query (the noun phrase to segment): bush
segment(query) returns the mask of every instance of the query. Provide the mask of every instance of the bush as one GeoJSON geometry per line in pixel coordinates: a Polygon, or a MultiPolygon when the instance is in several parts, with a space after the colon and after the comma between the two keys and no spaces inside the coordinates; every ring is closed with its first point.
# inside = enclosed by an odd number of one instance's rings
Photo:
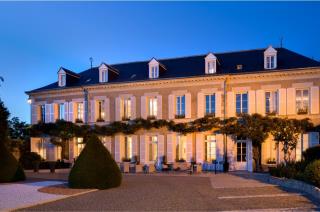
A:
{"type": "Polygon", "coordinates": [[[69,175],[69,187],[74,188],[89,188],[106,189],[120,186],[122,180],[122,176],[119,168],[109,152],[100,141],[97,136],[93,135],[89,139],[85,147],[76,161],[69,175]]]}
{"type": "Polygon", "coordinates": [[[34,167],[34,163],[36,162],[40,162],[41,160],[41,156],[38,154],[34,152],[27,152],[23,153],[19,160],[21,164],[24,169],[33,169],[34,167]]]}
{"type": "Polygon", "coordinates": [[[0,183],[7,182],[13,182],[18,181],[25,180],[25,174],[22,168],[18,162],[11,153],[7,149],[2,141],[0,141],[0,183]]]}
{"type": "Polygon", "coordinates": [[[304,171],[307,164],[305,161],[300,161],[296,162],[290,162],[285,165],[284,163],[280,164],[276,167],[270,167],[269,170],[270,175],[278,177],[293,178],[297,179],[301,179],[302,178],[301,175],[304,171]]]}
{"type": "Polygon", "coordinates": [[[307,166],[304,173],[304,177],[305,181],[310,183],[320,188],[320,160],[315,160],[307,166]]]}
{"type": "Polygon", "coordinates": [[[305,150],[303,153],[304,160],[308,162],[309,163],[315,160],[319,160],[320,158],[320,145],[318,145],[313,147],[312,147],[305,150]]]}

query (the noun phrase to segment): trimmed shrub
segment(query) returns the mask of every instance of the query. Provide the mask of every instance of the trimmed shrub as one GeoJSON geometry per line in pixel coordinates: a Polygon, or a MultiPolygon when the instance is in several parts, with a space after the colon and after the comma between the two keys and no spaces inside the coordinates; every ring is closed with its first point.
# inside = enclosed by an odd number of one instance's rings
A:
{"type": "Polygon", "coordinates": [[[18,162],[11,153],[7,149],[2,141],[0,141],[0,183],[9,182],[13,182],[18,181],[25,180],[25,174],[22,168],[18,162]]]}
{"type": "Polygon", "coordinates": [[[23,153],[19,160],[21,164],[24,169],[33,169],[34,167],[34,163],[39,162],[40,164],[41,160],[41,156],[35,152],[26,152],[24,153],[23,153]]]}
{"type": "Polygon", "coordinates": [[[308,162],[309,163],[315,160],[320,160],[320,145],[319,145],[312,147],[305,150],[303,153],[304,160],[308,162]]]}
{"type": "Polygon", "coordinates": [[[106,189],[120,186],[122,180],[122,176],[119,168],[109,152],[104,146],[96,135],[92,135],[89,139],[85,147],[76,161],[73,167],[70,172],[69,177],[69,187],[74,188],[87,188],[106,189]]]}
{"type": "Polygon", "coordinates": [[[305,181],[310,183],[320,188],[320,160],[315,160],[306,167],[304,174],[305,181]]]}

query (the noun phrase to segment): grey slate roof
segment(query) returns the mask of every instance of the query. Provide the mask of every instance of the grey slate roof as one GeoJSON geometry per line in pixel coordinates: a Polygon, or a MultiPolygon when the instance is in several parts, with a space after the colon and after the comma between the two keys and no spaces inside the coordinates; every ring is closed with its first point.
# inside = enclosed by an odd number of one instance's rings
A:
{"type": "MultiPolygon", "coordinates": [[[[214,53],[218,60],[217,67],[217,75],[230,74],[244,74],[264,71],[264,53],[265,49],[257,49],[255,50],[251,50],[234,52],[220,53],[214,53]],[[241,64],[243,66],[242,70],[237,70],[237,65],[241,64]]],[[[159,79],[164,79],[188,77],[200,76],[204,76],[205,68],[205,58],[207,54],[195,56],[167,59],[159,59],[158,61],[165,66],[166,70],[160,74],[159,79]]],[[[142,61],[140,62],[134,62],[118,64],[108,65],[119,71],[119,75],[114,79],[106,83],[114,83],[129,82],[153,80],[148,78],[148,65],[149,61],[142,61]]],[[[320,63],[314,60],[284,48],[275,48],[277,51],[277,70],[289,70],[291,69],[313,67],[320,67],[320,63]]],[[[94,67],[77,74],[81,77],[78,80],[67,87],[74,87],[86,85],[99,84],[99,74],[98,67],[94,67]]],[[[48,85],[31,91],[25,93],[30,93],[54,89],[65,89],[58,86],[58,82],[53,83],[48,85]]],[[[271,72],[274,70],[267,70],[271,72]]]]}

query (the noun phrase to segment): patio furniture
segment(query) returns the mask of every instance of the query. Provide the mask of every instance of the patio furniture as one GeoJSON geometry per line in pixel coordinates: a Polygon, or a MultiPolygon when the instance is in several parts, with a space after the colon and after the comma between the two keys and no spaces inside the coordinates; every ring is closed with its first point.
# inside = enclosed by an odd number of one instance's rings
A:
{"type": "Polygon", "coordinates": [[[143,165],[141,164],[136,164],[135,167],[135,173],[142,173],[143,171],[143,165]]]}
{"type": "Polygon", "coordinates": [[[165,164],[163,164],[162,167],[162,171],[168,172],[170,170],[169,165],[165,164]]]}
{"type": "Polygon", "coordinates": [[[150,164],[148,167],[148,173],[154,173],[156,170],[154,164],[150,164]]]}
{"type": "Polygon", "coordinates": [[[129,173],[129,169],[130,163],[129,162],[126,162],[122,163],[122,168],[123,166],[122,171],[125,173],[129,173]]]}
{"type": "Polygon", "coordinates": [[[201,173],[202,172],[202,168],[201,164],[195,164],[193,168],[194,168],[194,172],[197,173],[201,173]]]}

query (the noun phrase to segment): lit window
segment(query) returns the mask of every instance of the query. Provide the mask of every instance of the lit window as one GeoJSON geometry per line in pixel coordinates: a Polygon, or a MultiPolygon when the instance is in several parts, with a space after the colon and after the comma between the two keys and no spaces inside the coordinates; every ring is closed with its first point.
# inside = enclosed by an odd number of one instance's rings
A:
{"type": "Polygon", "coordinates": [[[105,115],[104,101],[102,100],[103,101],[98,101],[98,112],[97,110],[98,114],[98,118],[97,116],[98,121],[104,121],[105,115]]]}
{"type": "Polygon", "coordinates": [[[157,136],[152,136],[150,137],[149,148],[149,161],[156,161],[158,156],[158,140],[157,136]]]}
{"type": "Polygon", "coordinates": [[[41,105],[40,108],[40,121],[44,123],[45,123],[45,105],[41,105]]]}
{"type": "Polygon", "coordinates": [[[176,158],[177,162],[179,160],[186,160],[187,157],[186,152],[186,136],[182,136],[180,135],[178,136],[177,137],[176,154],[176,158]]]}
{"type": "Polygon", "coordinates": [[[152,65],[151,70],[150,78],[158,78],[159,74],[159,71],[158,66],[153,66],[152,65]]]}
{"type": "Polygon", "coordinates": [[[77,103],[77,119],[82,121],[83,120],[83,116],[84,112],[83,103],[77,103]]]}
{"type": "Polygon", "coordinates": [[[149,99],[149,111],[148,109],[149,115],[148,113],[149,117],[151,117],[155,118],[157,115],[157,99],[156,97],[152,97],[150,98],[149,99]]]}
{"type": "Polygon", "coordinates": [[[66,74],[61,74],[63,73],[59,74],[59,86],[62,87],[66,85],[66,74]]]}
{"type": "Polygon", "coordinates": [[[102,70],[101,73],[101,82],[107,82],[108,80],[108,70],[102,70]]]}
{"type": "Polygon", "coordinates": [[[64,120],[65,112],[65,108],[64,103],[62,103],[58,105],[58,119],[63,120],[64,120]]]}
{"type": "Polygon", "coordinates": [[[239,93],[237,94],[236,95],[236,111],[237,115],[238,115],[242,113],[248,113],[248,94],[246,93],[239,93]]]}
{"type": "Polygon", "coordinates": [[[206,135],[205,150],[205,160],[208,162],[213,162],[211,161],[216,160],[216,136],[214,135],[208,135],[207,137],[206,135]]]}
{"type": "Polygon", "coordinates": [[[128,136],[125,136],[125,159],[131,159],[133,155],[132,154],[132,137],[128,136]]]}
{"type": "Polygon", "coordinates": [[[44,139],[40,139],[40,142],[38,144],[38,153],[41,157],[41,158],[46,160],[47,159],[46,154],[45,141],[44,139]]]}
{"type": "Polygon", "coordinates": [[[205,106],[206,115],[214,115],[215,113],[215,94],[211,94],[213,95],[206,95],[205,98],[205,106]]]}
{"type": "Polygon", "coordinates": [[[265,100],[266,114],[274,113],[277,114],[278,112],[278,92],[276,91],[274,92],[266,92],[265,95],[265,100]]]}
{"type": "Polygon", "coordinates": [[[77,138],[76,139],[76,145],[77,151],[75,155],[77,157],[78,157],[84,148],[85,144],[83,142],[83,138],[79,137],[77,138]]]}
{"type": "Polygon", "coordinates": [[[309,91],[306,89],[298,89],[300,90],[296,90],[296,110],[297,114],[306,114],[308,113],[309,105],[309,91]]]}
{"type": "Polygon", "coordinates": [[[267,69],[271,69],[275,68],[275,56],[271,55],[273,56],[267,56],[266,58],[267,62],[266,60],[267,64],[267,69]]]}
{"type": "Polygon", "coordinates": [[[185,95],[181,96],[177,96],[176,99],[176,118],[184,118],[185,116],[185,95]]]}
{"type": "Polygon", "coordinates": [[[215,66],[215,61],[210,61],[207,63],[208,67],[208,73],[211,74],[216,73],[215,66]]]}
{"type": "Polygon", "coordinates": [[[124,99],[123,102],[123,120],[126,120],[131,118],[131,100],[129,97],[128,99],[124,99]]]}
{"type": "Polygon", "coordinates": [[[237,144],[237,162],[246,162],[246,142],[244,141],[238,141],[237,144]]]}

